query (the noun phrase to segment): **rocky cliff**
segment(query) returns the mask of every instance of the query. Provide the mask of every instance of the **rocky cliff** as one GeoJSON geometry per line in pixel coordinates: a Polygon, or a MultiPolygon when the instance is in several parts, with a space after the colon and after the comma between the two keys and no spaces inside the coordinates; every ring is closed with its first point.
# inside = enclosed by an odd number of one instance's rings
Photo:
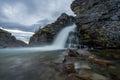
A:
{"type": "Polygon", "coordinates": [[[25,43],[21,41],[16,39],[15,37],[11,35],[12,34],[4,30],[0,29],[0,48],[13,47],[22,47],[27,45],[25,43]]]}
{"type": "Polygon", "coordinates": [[[56,36],[61,30],[62,29],[67,26],[72,25],[74,22],[74,17],[72,16],[67,15],[66,13],[62,13],[60,17],[53,23],[49,24],[45,26],[43,27],[45,28],[40,29],[37,31],[35,33],[30,39],[30,40],[29,44],[32,45],[38,45],[39,46],[47,44],[51,44],[53,40],[56,36]]]}
{"type": "Polygon", "coordinates": [[[48,44],[52,42],[58,32],[65,27],[69,25],[75,23],[77,26],[77,30],[76,28],[77,35],[79,39],[79,44],[88,45],[86,46],[97,48],[119,48],[120,46],[120,0],[74,0],[72,4],[71,5],[71,9],[75,14],[76,16],[74,17],[66,15],[68,14],[63,13],[54,23],[46,25],[43,29],[38,30],[31,38],[30,40],[30,44],[35,45],[48,44]]]}
{"type": "Polygon", "coordinates": [[[82,43],[91,47],[102,48],[119,48],[120,46],[120,0],[75,0],[71,5],[71,7],[72,11],[76,14],[75,21],[77,28],[78,36],[80,40],[78,41],[82,40],[83,41],[79,43],[82,43]]]}

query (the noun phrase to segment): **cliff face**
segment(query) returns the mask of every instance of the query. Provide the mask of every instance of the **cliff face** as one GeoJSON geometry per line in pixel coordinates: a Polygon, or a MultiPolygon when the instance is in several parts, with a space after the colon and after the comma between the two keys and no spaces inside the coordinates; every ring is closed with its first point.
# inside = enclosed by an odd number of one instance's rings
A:
{"type": "Polygon", "coordinates": [[[21,41],[16,39],[15,37],[11,35],[12,34],[8,32],[1,29],[0,30],[0,48],[13,47],[22,47],[28,45],[26,44],[25,43],[21,41]]]}
{"type": "Polygon", "coordinates": [[[51,44],[56,35],[62,30],[60,29],[64,29],[63,28],[74,23],[74,17],[70,16],[65,13],[62,13],[64,14],[60,14],[62,15],[53,23],[46,25],[44,28],[40,29],[37,31],[36,32],[30,39],[29,44],[32,45],[38,45],[38,46],[47,44],[51,44]]]}
{"type": "Polygon", "coordinates": [[[74,17],[66,15],[68,14],[63,13],[54,23],[46,25],[43,29],[38,30],[31,38],[29,43],[31,44],[29,45],[43,45],[52,43],[53,40],[60,30],[69,25],[75,23],[77,26],[77,35],[79,39],[79,44],[88,45],[86,46],[97,48],[119,48],[120,46],[120,0],[74,0],[72,4],[71,3],[71,8],[73,12],[74,12],[76,16],[74,17]]]}
{"type": "Polygon", "coordinates": [[[95,47],[110,48],[119,48],[120,46],[120,0],[75,0],[71,5],[72,12],[73,11],[76,15],[75,20],[75,24],[76,22],[78,32],[78,36],[84,45],[87,45],[91,47],[95,47]]]}

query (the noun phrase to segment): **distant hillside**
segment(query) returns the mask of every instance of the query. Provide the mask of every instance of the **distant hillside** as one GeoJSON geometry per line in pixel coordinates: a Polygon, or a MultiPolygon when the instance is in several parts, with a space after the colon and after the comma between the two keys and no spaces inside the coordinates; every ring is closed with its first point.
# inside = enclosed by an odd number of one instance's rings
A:
{"type": "Polygon", "coordinates": [[[0,29],[0,48],[14,47],[22,47],[27,45],[27,44],[21,41],[16,39],[15,37],[11,35],[12,34],[4,30],[0,29]]]}

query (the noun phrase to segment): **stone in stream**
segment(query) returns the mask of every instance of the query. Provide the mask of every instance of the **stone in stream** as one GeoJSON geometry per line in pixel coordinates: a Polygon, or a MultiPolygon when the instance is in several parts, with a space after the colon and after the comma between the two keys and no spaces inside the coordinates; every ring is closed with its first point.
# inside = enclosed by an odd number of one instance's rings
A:
{"type": "Polygon", "coordinates": [[[81,80],[92,80],[90,79],[91,75],[90,70],[86,69],[82,69],[82,68],[78,70],[78,75],[80,79],[81,80]]]}
{"type": "Polygon", "coordinates": [[[108,65],[109,63],[110,65],[110,61],[107,60],[97,59],[96,56],[92,55],[90,57],[89,55],[89,60],[95,63],[96,64],[97,64],[102,67],[107,67],[108,65]]]}
{"type": "Polygon", "coordinates": [[[104,76],[97,73],[91,73],[91,79],[94,80],[110,80],[108,78],[104,76]]]}
{"type": "Polygon", "coordinates": [[[80,62],[76,62],[74,63],[75,69],[85,69],[90,70],[92,68],[88,65],[89,64],[84,61],[78,61],[80,62]]]}
{"type": "Polygon", "coordinates": [[[80,80],[80,78],[74,74],[72,74],[68,75],[65,79],[66,80],[80,80]]]}
{"type": "MultiPolygon", "coordinates": [[[[68,53],[67,53],[68,55],[65,56],[62,62],[62,64],[63,66],[62,66],[63,68],[62,69],[64,69],[62,70],[65,74],[64,75],[66,75],[66,77],[65,80],[110,80],[106,77],[107,75],[103,76],[103,74],[101,74],[105,72],[99,73],[99,72],[104,71],[100,69],[103,69],[103,67],[105,67],[107,65],[107,60],[97,59],[96,56],[91,55],[89,52],[82,50],[73,51],[73,50],[68,49],[68,53]],[[96,67],[97,65],[99,66],[99,69],[97,70],[97,68],[93,68],[96,67]],[[96,72],[96,70],[99,71],[99,72],[96,72]],[[91,64],[94,63],[95,65],[91,64]],[[92,58],[93,60],[91,60],[92,58]],[[91,62],[93,62],[91,63],[91,62]],[[100,64],[101,63],[101,64],[100,64]],[[105,63],[105,64],[104,64],[105,63]]],[[[106,68],[104,68],[105,70],[106,68]]],[[[105,73],[105,74],[107,74],[105,73]]],[[[108,62],[109,62],[109,61],[108,62]]]]}
{"type": "Polygon", "coordinates": [[[67,54],[68,52],[68,56],[73,57],[77,57],[79,54],[70,49],[68,49],[67,54]]]}
{"type": "Polygon", "coordinates": [[[75,51],[81,56],[90,56],[91,55],[89,51],[88,53],[88,51],[79,49],[80,50],[75,51]]]}
{"type": "Polygon", "coordinates": [[[72,73],[76,73],[74,66],[74,64],[72,63],[68,63],[64,65],[64,68],[65,72],[69,73],[68,74],[72,73]]]}

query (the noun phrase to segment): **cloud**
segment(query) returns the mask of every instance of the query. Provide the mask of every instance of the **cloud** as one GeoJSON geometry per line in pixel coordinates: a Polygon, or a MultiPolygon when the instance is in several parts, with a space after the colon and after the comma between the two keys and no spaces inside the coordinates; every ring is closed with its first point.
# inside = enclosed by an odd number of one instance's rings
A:
{"type": "Polygon", "coordinates": [[[71,4],[73,0],[0,0],[0,20],[5,22],[18,23],[24,25],[30,25],[35,24],[39,21],[42,21],[47,19],[52,21],[51,22],[55,20],[58,16],[60,16],[61,13],[65,12],[69,14],[73,15],[72,11],[70,9],[70,4],[71,4]]]}

